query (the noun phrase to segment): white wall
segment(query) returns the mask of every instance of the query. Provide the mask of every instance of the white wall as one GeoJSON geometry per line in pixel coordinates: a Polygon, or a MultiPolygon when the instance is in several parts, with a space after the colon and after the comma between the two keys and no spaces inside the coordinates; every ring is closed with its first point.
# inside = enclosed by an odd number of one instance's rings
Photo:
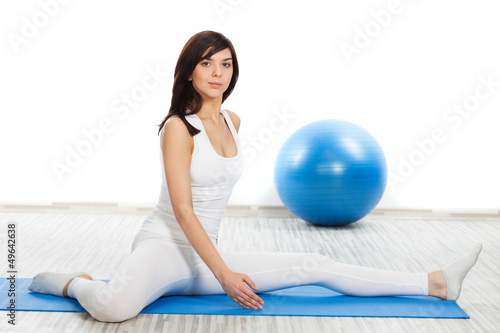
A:
{"type": "Polygon", "coordinates": [[[392,180],[379,207],[391,208],[500,209],[499,107],[500,83],[499,5],[497,1],[289,1],[240,0],[156,1],[71,1],[41,0],[0,3],[1,48],[0,59],[0,157],[0,202],[102,201],[155,203],[159,193],[160,171],[157,126],[168,111],[175,63],[182,47],[190,36],[205,29],[220,31],[234,42],[240,62],[240,82],[224,106],[238,113],[242,120],[240,135],[248,158],[246,168],[228,204],[259,205],[281,205],[273,183],[274,159],[282,143],[299,127],[318,119],[335,118],[351,121],[365,128],[377,138],[386,153],[392,180]],[[84,148],[86,137],[83,133],[100,127],[108,131],[70,171],[58,177],[53,168],[54,161],[65,165],[69,149],[84,148]],[[131,107],[124,103],[124,95],[138,94],[145,91],[144,99],[131,107]],[[273,117],[287,113],[282,130],[273,129],[273,117]],[[144,91],[143,82],[153,71],[162,72],[146,83],[157,86],[144,91]],[[453,107],[465,103],[468,110],[460,117],[453,107]],[[426,143],[427,155],[420,151],[416,141],[426,143]],[[433,133],[438,142],[430,145],[433,133]],[[371,37],[360,34],[367,29],[371,37]],[[485,86],[484,79],[494,82],[485,86]],[[252,148],[255,141],[260,149],[252,148]]]}

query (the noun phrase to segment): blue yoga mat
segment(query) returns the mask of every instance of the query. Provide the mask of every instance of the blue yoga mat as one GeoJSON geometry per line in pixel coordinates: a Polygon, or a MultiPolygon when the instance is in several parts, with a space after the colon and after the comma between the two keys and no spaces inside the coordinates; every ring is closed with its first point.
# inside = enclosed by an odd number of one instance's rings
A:
{"type": "MultiPolygon", "coordinates": [[[[470,318],[454,301],[445,301],[431,296],[379,297],[353,297],[342,295],[325,288],[316,286],[303,286],[265,293],[259,295],[265,302],[262,310],[251,310],[242,308],[225,295],[193,296],[174,296],[162,297],[142,310],[141,313],[216,315],[246,315],[281,316],[326,316],[349,317],[403,317],[426,318],[470,318]]],[[[27,288],[32,278],[17,278],[16,283],[16,295],[15,302],[17,311],[85,312],[78,302],[72,299],[29,292],[27,288]]],[[[10,283],[5,277],[0,284],[0,310],[6,311],[11,299],[7,296],[10,283]]]]}

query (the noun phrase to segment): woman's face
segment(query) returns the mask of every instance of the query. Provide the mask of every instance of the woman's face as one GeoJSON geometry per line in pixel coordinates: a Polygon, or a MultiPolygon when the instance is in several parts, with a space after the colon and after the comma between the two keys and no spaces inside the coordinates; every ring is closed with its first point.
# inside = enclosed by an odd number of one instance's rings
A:
{"type": "Polygon", "coordinates": [[[232,56],[229,48],[227,48],[213,55],[208,59],[204,59],[198,63],[189,79],[192,83],[195,90],[200,94],[204,101],[216,98],[222,98],[222,96],[228,87],[232,78],[233,70],[232,56]]]}

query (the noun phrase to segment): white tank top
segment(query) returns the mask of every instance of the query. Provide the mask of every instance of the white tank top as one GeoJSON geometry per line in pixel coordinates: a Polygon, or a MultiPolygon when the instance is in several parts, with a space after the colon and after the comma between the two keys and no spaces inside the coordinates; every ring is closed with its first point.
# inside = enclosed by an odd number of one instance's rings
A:
{"type": "MultiPolygon", "coordinates": [[[[237,156],[227,158],[218,154],[213,147],[201,120],[197,115],[189,115],[185,117],[187,121],[201,132],[194,136],[194,147],[191,159],[190,174],[193,210],[212,241],[216,242],[219,226],[228,201],[234,186],[240,177],[243,170],[243,158],[238,135],[229,115],[226,110],[221,110],[237,146],[237,156]]],[[[159,199],[154,209],[142,224],[141,230],[152,232],[168,237],[177,243],[189,243],[185,235],[175,217],[168,190],[164,167],[162,150],[160,149],[160,163],[162,179],[159,199]]]]}

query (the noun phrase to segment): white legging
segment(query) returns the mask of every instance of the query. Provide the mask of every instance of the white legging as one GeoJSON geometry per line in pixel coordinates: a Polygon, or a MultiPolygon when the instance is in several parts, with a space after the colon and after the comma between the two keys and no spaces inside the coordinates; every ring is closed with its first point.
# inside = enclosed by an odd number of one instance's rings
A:
{"type": "MultiPolygon", "coordinates": [[[[120,322],[136,316],[142,309],[162,296],[175,295],[195,295],[224,294],[224,291],[210,270],[189,244],[177,244],[147,232],[140,232],[133,245],[131,255],[127,257],[121,268],[108,283],[77,278],[73,280],[68,289],[69,296],[76,298],[83,307],[97,320],[107,322],[120,322]]],[[[220,254],[227,266],[234,271],[247,274],[259,288],[259,293],[302,285],[316,285],[325,287],[343,294],[355,296],[381,296],[428,295],[427,273],[407,273],[376,269],[338,263],[324,255],[305,253],[275,253],[257,252],[253,253],[235,252],[220,254]]]]}

